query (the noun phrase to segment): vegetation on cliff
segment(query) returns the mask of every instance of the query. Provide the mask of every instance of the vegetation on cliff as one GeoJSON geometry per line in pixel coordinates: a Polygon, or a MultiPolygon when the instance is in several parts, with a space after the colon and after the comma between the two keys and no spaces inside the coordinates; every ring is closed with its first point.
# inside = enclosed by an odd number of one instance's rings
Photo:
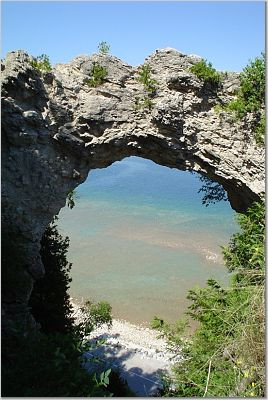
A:
{"type": "Polygon", "coordinates": [[[108,74],[108,73],[107,69],[97,62],[94,62],[93,65],[91,72],[91,78],[86,81],[87,84],[91,87],[97,87],[101,85],[105,82],[105,79],[108,74]]]}
{"type": "Polygon", "coordinates": [[[175,377],[173,381],[167,380],[166,387],[163,391],[162,396],[185,397],[208,397],[212,396],[223,397],[264,396],[265,386],[265,353],[264,348],[265,342],[264,271],[264,255],[265,211],[263,203],[256,203],[245,213],[237,216],[242,231],[232,237],[229,245],[223,249],[224,257],[228,270],[233,272],[229,287],[223,288],[219,283],[212,279],[208,280],[207,288],[191,290],[188,296],[192,303],[189,308],[188,315],[199,322],[199,326],[191,340],[182,339],[182,322],[171,325],[158,318],[153,321],[153,327],[159,330],[161,335],[167,338],[170,346],[183,354],[185,360],[175,365],[173,371],[175,377]]]}
{"type": "Polygon", "coordinates": [[[72,309],[70,301],[70,296],[68,292],[69,284],[72,280],[69,276],[72,264],[67,261],[67,254],[69,246],[69,237],[63,238],[59,233],[54,220],[46,229],[42,238],[40,254],[45,269],[45,273],[44,277],[38,280],[35,284],[29,303],[35,320],[41,324],[43,332],[48,333],[58,332],[65,333],[71,331],[73,326],[72,309]]]}
{"type": "Polygon", "coordinates": [[[100,54],[104,55],[108,54],[110,50],[110,45],[105,41],[103,41],[98,44],[98,49],[100,54]]]}
{"type": "Polygon", "coordinates": [[[135,79],[139,82],[142,83],[146,92],[146,94],[143,98],[137,97],[135,99],[135,110],[143,109],[147,108],[151,110],[153,106],[152,97],[155,96],[157,89],[158,82],[154,79],[151,76],[151,70],[150,66],[145,64],[141,66],[138,77],[135,79]]]}
{"type": "Polygon", "coordinates": [[[195,74],[198,78],[206,83],[209,83],[213,85],[217,86],[222,82],[222,78],[221,73],[217,72],[215,68],[213,68],[212,63],[208,62],[205,60],[201,60],[201,61],[193,65],[190,69],[191,72],[195,74]]]}
{"type": "Polygon", "coordinates": [[[41,72],[49,72],[53,69],[52,68],[48,55],[44,54],[38,56],[32,60],[31,65],[32,63],[32,66],[41,72]]]}
{"type": "Polygon", "coordinates": [[[261,57],[257,57],[254,61],[250,61],[248,65],[244,68],[242,73],[240,75],[240,88],[237,94],[237,98],[227,105],[227,110],[234,112],[239,119],[243,118],[247,113],[252,112],[260,112],[264,105],[265,95],[265,61],[264,54],[262,54],[261,57]]]}
{"type": "Polygon", "coordinates": [[[253,116],[252,128],[254,132],[256,141],[259,144],[263,144],[265,136],[265,56],[263,52],[260,57],[256,57],[254,61],[250,61],[248,65],[243,70],[239,77],[240,81],[240,88],[236,94],[236,98],[224,107],[217,107],[216,110],[221,111],[226,111],[233,114],[236,120],[244,120],[251,113],[253,116]]]}

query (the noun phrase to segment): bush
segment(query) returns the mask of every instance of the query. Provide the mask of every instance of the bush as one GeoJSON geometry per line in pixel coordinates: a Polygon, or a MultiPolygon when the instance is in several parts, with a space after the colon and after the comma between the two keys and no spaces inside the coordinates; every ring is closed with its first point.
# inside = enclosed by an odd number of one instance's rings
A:
{"type": "Polygon", "coordinates": [[[257,111],[264,105],[265,93],[265,60],[263,52],[261,57],[257,57],[254,61],[252,61],[246,66],[241,74],[240,79],[240,91],[238,97],[244,100],[246,112],[250,112],[257,111]]]}
{"type": "Polygon", "coordinates": [[[108,327],[112,325],[111,306],[108,302],[102,301],[97,303],[87,300],[81,308],[83,315],[83,321],[78,326],[79,333],[85,336],[91,333],[94,329],[99,327],[103,325],[107,325],[108,327]]]}
{"type": "Polygon", "coordinates": [[[81,338],[76,337],[72,334],[65,334],[56,333],[52,334],[40,334],[25,338],[22,334],[19,338],[16,349],[16,355],[5,362],[2,371],[2,395],[6,397],[70,397],[74,396],[78,397],[97,396],[109,396],[110,394],[105,388],[105,382],[96,376],[89,376],[83,366],[83,353],[88,350],[88,346],[82,342],[81,338]]]}
{"type": "Polygon", "coordinates": [[[75,205],[76,195],[77,195],[75,190],[72,190],[68,193],[66,201],[66,205],[71,209],[73,209],[75,205]]]}
{"type": "Polygon", "coordinates": [[[190,71],[196,75],[199,79],[204,81],[205,83],[209,83],[213,85],[217,86],[221,83],[222,79],[221,74],[216,71],[217,70],[213,68],[211,62],[207,63],[207,61],[206,60],[202,60],[190,68],[190,71]]]}
{"type": "Polygon", "coordinates": [[[228,269],[236,272],[229,287],[224,288],[213,279],[208,280],[207,288],[199,288],[189,291],[188,299],[192,302],[189,308],[188,315],[200,323],[191,340],[186,341],[181,339],[180,325],[170,325],[159,319],[154,320],[154,325],[168,340],[179,353],[183,355],[183,360],[173,367],[174,380],[167,379],[167,384],[162,393],[163,396],[188,397],[246,397],[250,396],[263,397],[265,390],[265,363],[264,350],[265,346],[264,267],[264,203],[255,203],[246,214],[238,217],[241,228],[241,232],[232,237],[229,247],[224,250],[228,269]]]}
{"type": "Polygon", "coordinates": [[[242,280],[244,284],[244,279],[249,280],[251,284],[256,283],[262,283],[264,278],[264,254],[265,232],[265,209],[263,203],[255,203],[252,207],[248,209],[246,213],[238,215],[238,221],[242,231],[234,234],[230,241],[229,246],[223,248],[224,259],[227,267],[230,272],[235,271],[236,282],[242,280]]]}
{"type": "Polygon", "coordinates": [[[250,62],[244,69],[240,76],[240,88],[237,94],[237,98],[232,101],[223,108],[223,110],[234,114],[236,119],[240,120],[246,117],[248,113],[254,113],[255,121],[254,127],[255,139],[258,144],[264,144],[265,128],[265,116],[263,112],[265,104],[265,60],[263,52],[261,57],[257,57],[255,60],[250,62]]]}
{"type": "Polygon", "coordinates": [[[143,65],[140,70],[138,78],[136,78],[136,80],[143,84],[145,89],[148,94],[146,95],[142,98],[136,97],[135,100],[135,110],[143,109],[147,109],[151,110],[153,106],[153,103],[151,99],[156,93],[157,89],[157,81],[151,78],[151,70],[149,65],[143,65]]]}
{"type": "Polygon", "coordinates": [[[99,52],[104,55],[109,53],[110,48],[110,44],[109,46],[108,43],[104,41],[103,41],[99,43],[98,48],[99,52]]]}
{"type": "Polygon", "coordinates": [[[93,66],[91,73],[91,79],[87,80],[87,84],[91,87],[96,87],[101,85],[105,82],[105,78],[108,74],[108,73],[107,69],[96,62],[95,63],[94,61],[93,66]]]}
{"type": "Polygon", "coordinates": [[[153,104],[152,100],[148,97],[144,96],[146,97],[141,98],[137,97],[135,99],[135,104],[134,108],[135,110],[146,109],[146,108],[150,110],[152,109],[153,105],[153,104]]]}
{"type": "Polygon", "coordinates": [[[50,64],[49,58],[46,54],[42,54],[42,55],[36,57],[31,63],[32,66],[38,70],[42,72],[50,72],[52,69],[51,62],[50,64]]]}
{"type": "Polygon", "coordinates": [[[3,226],[1,234],[1,278],[2,300],[4,302],[10,303],[12,299],[17,299],[18,302],[25,302],[32,287],[31,279],[27,271],[23,261],[26,255],[26,250],[24,246],[23,239],[20,235],[3,226]]]}
{"type": "Polygon", "coordinates": [[[157,81],[151,78],[151,70],[149,65],[143,65],[139,73],[139,78],[138,76],[137,81],[141,82],[145,87],[148,93],[152,95],[156,93],[157,85],[157,81]]]}
{"type": "Polygon", "coordinates": [[[34,317],[41,325],[42,331],[48,333],[59,332],[63,333],[68,332],[72,329],[73,324],[73,320],[71,316],[72,312],[72,308],[68,291],[71,280],[69,274],[72,264],[67,261],[67,254],[69,246],[69,237],[63,238],[58,231],[54,221],[46,229],[41,241],[41,247],[40,254],[45,269],[45,273],[44,277],[37,281],[34,287],[29,303],[34,317]]]}

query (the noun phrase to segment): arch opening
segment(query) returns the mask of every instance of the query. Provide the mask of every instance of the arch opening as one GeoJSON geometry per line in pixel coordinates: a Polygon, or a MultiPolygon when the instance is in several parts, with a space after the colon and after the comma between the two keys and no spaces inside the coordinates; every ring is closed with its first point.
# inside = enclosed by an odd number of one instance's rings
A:
{"type": "Polygon", "coordinates": [[[146,159],[135,157],[128,157],[104,169],[98,169],[90,173],[87,180],[78,187],[76,205],[72,210],[65,208],[60,211],[59,230],[70,237],[70,260],[73,264],[72,273],[71,295],[78,300],[89,297],[98,300],[105,300],[111,303],[116,318],[125,319],[135,323],[149,323],[156,314],[170,321],[182,316],[188,304],[186,298],[188,290],[198,284],[204,285],[209,277],[213,277],[224,283],[227,279],[227,272],[223,265],[219,246],[225,244],[236,228],[231,207],[226,203],[219,203],[207,209],[201,202],[202,194],[197,191],[202,185],[196,174],[160,166],[146,159]]]}

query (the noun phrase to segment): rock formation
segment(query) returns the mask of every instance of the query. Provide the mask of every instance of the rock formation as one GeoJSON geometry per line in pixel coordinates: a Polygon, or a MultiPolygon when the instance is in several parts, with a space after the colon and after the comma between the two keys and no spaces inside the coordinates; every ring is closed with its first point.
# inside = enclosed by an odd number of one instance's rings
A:
{"type": "Polygon", "coordinates": [[[26,248],[24,269],[30,286],[26,294],[2,299],[5,320],[10,321],[17,312],[26,325],[29,318],[27,303],[33,282],[44,273],[39,254],[39,242],[46,226],[65,204],[67,194],[85,180],[90,169],[106,167],[116,161],[132,155],[148,158],[159,164],[178,169],[197,171],[219,182],[226,189],[232,208],[241,212],[264,194],[264,149],[256,145],[250,122],[235,123],[230,115],[224,112],[216,113],[214,107],[218,104],[225,104],[233,98],[239,85],[239,73],[223,73],[223,82],[218,89],[199,79],[188,69],[202,59],[198,56],[182,54],[174,49],[158,50],[144,62],[150,66],[152,78],[157,81],[156,93],[150,98],[151,108],[145,107],[142,99],[146,99],[147,93],[145,86],[137,80],[141,67],[131,67],[114,56],[97,54],[77,57],[68,64],[58,64],[50,72],[42,73],[32,66],[33,57],[22,51],[10,52],[1,65],[2,73],[2,209],[3,225],[19,236],[26,248]],[[92,87],[88,85],[94,63],[98,63],[107,69],[108,73],[102,86],[92,87]]]}

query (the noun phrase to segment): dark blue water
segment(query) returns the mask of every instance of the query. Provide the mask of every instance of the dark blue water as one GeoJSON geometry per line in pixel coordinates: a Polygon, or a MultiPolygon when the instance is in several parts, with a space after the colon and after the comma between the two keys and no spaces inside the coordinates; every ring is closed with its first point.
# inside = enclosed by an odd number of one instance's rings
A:
{"type": "Polygon", "coordinates": [[[127,319],[132,322],[141,322],[150,321],[154,315],[160,315],[171,321],[181,316],[187,305],[186,296],[189,289],[196,285],[204,285],[208,278],[213,277],[223,283],[227,282],[227,273],[222,261],[220,246],[227,244],[230,237],[237,229],[233,212],[228,202],[223,202],[207,207],[203,206],[201,201],[202,197],[198,190],[202,184],[197,175],[160,166],[148,160],[135,157],[130,157],[105,169],[91,171],[85,183],[77,189],[76,205],[73,210],[66,208],[61,211],[59,225],[62,232],[71,238],[69,258],[73,263],[72,274],[73,280],[70,291],[74,297],[93,298],[97,300],[105,299],[112,304],[115,317],[127,319]]]}

